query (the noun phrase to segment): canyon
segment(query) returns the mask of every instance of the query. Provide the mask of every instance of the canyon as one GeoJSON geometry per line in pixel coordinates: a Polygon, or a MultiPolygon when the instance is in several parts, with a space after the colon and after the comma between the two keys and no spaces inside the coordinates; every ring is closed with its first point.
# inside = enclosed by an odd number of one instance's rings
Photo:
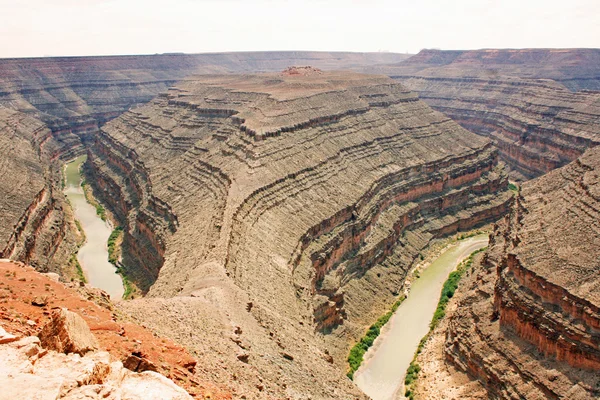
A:
{"type": "Polygon", "coordinates": [[[367,67],[367,71],[387,74],[418,93],[421,98],[436,110],[443,112],[472,132],[489,137],[500,151],[501,157],[511,169],[511,177],[517,180],[524,180],[536,177],[568,163],[582,154],[586,148],[600,144],[600,94],[599,90],[600,70],[598,63],[600,52],[596,49],[525,49],[521,50],[490,50],[456,51],[425,50],[405,61],[395,65],[367,67]]]}
{"type": "Polygon", "coordinates": [[[140,366],[148,362],[195,397],[224,398],[362,399],[367,397],[346,376],[348,351],[405,292],[408,273],[440,239],[496,221],[489,248],[469,271],[442,324],[425,346],[424,354],[436,361],[424,365],[417,387],[418,398],[467,398],[588,399],[600,397],[597,372],[600,368],[598,292],[599,238],[600,98],[600,51],[592,49],[540,50],[421,51],[417,56],[385,53],[275,52],[48,58],[0,60],[0,178],[0,257],[29,264],[38,271],[60,274],[61,284],[20,264],[0,265],[7,274],[25,275],[25,281],[11,279],[2,301],[22,312],[19,316],[0,303],[3,327],[29,340],[50,317],[50,310],[28,305],[39,289],[22,283],[31,281],[57,292],[51,305],[78,311],[114,359],[140,366]],[[63,191],[63,163],[86,153],[83,173],[94,194],[123,230],[121,271],[144,297],[113,304],[105,293],[81,284],[74,255],[85,240],[63,191]],[[157,351],[162,343],[173,343],[168,362],[157,351]],[[107,311],[73,300],[73,292],[107,311]],[[508,178],[525,183],[509,191],[508,178]]]}
{"type": "Polygon", "coordinates": [[[132,107],[149,101],[180,79],[193,73],[218,73],[280,70],[295,63],[310,64],[323,68],[338,69],[401,61],[409,55],[389,53],[299,52],[249,52],[245,53],[184,54],[88,57],[57,57],[10,59],[0,59],[0,123],[2,147],[5,155],[0,172],[0,186],[6,189],[1,206],[0,257],[8,257],[33,265],[40,270],[58,272],[69,278],[78,275],[70,258],[82,239],[62,194],[62,163],[85,153],[103,124],[132,107]]]}

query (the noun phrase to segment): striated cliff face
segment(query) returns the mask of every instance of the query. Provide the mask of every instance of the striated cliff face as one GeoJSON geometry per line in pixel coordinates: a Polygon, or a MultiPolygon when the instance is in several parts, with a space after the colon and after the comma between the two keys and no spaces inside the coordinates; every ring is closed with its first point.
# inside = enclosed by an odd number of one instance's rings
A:
{"type": "Polygon", "coordinates": [[[600,189],[600,148],[593,148],[570,164],[524,185],[509,215],[495,229],[486,258],[471,279],[469,291],[451,318],[446,341],[446,356],[450,362],[479,380],[493,398],[595,399],[600,396],[600,310],[599,306],[600,264],[600,189]]]}
{"type": "Polygon", "coordinates": [[[193,73],[217,73],[279,70],[289,65],[298,64],[309,64],[321,68],[336,69],[365,66],[380,63],[400,62],[409,55],[381,53],[290,52],[258,52],[252,53],[176,54],[131,56],[61,57],[19,59],[0,59],[0,104],[35,116],[46,124],[62,144],[61,153],[65,160],[83,152],[82,142],[90,141],[103,123],[121,114],[131,106],[147,102],[177,81],[193,73]]]}
{"type": "Polygon", "coordinates": [[[506,175],[489,140],[470,133],[417,99],[416,95],[387,77],[306,69],[298,73],[250,75],[196,76],[185,80],[146,105],[131,110],[103,126],[92,147],[87,170],[98,194],[126,227],[124,263],[130,275],[150,296],[123,306],[159,331],[167,332],[206,357],[206,362],[227,365],[227,371],[214,378],[233,386],[232,390],[252,396],[346,398],[361,396],[343,374],[342,366],[349,346],[394,300],[414,259],[435,238],[499,218],[510,204],[506,175]]]}
{"type": "Polygon", "coordinates": [[[597,89],[596,85],[600,76],[597,60],[600,55],[600,50],[526,50],[443,51],[425,50],[405,62],[392,66],[367,68],[371,70],[388,74],[419,94],[422,99],[435,109],[443,112],[466,128],[477,134],[490,137],[500,152],[502,158],[511,168],[515,179],[530,179],[566,164],[581,155],[585,149],[600,143],[600,93],[587,90],[573,93],[569,89],[597,89]]]}
{"type": "Polygon", "coordinates": [[[73,272],[66,269],[65,262],[75,247],[75,228],[72,224],[66,202],[62,193],[60,165],[55,157],[60,147],[49,129],[40,121],[25,114],[0,106],[0,148],[2,152],[0,163],[0,186],[2,190],[0,197],[0,258],[10,258],[29,263],[43,271],[51,271],[63,273],[69,277],[73,272]]]}

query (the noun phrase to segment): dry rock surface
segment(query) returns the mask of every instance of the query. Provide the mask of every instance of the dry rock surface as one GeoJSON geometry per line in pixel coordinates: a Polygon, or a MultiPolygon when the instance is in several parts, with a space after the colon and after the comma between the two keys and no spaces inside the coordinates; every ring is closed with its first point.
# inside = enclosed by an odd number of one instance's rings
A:
{"type": "Polygon", "coordinates": [[[40,345],[40,339],[34,336],[30,336],[8,343],[0,343],[0,384],[2,388],[0,399],[13,400],[52,400],[61,399],[80,400],[87,399],[142,400],[184,400],[192,398],[187,392],[163,376],[155,372],[136,373],[124,368],[120,361],[112,361],[109,352],[92,352],[83,356],[73,353],[62,353],[46,349],[40,345]]]}
{"type": "MultiPolygon", "coordinates": [[[[592,148],[575,161],[542,177],[524,184],[508,216],[496,226],[488,252],[464,284],[465,291],[461,296],[445,327],[446,337],[442,352],[439,337],[428,344],[426,352],[435,353],[428,364],[430,368],[437,361],[447,380],[464,379],[464,374],[449,372],[455,368],[478,380],[476,394],[484,388],[489,398],[564,399],[596,399],[600,397],[600,339],[598,327],[600,321],[599,294],[600,276],[600,148],[592,148]]],[[[435,381],[442,379],[442,375],[426,374],[419,386],[422,398],[446,398],[452,391],[452,384],[444,390],[435,381]],[[437,387],[441,397],[429,397],[431,387],[437,387]]],[[[464,398],[482,398],[464,392],[464,398]]]]}
{"type": "Polygon", "coordinates": [[[91,150],[86,173],[98,196],[112,210],[125,230],[123,263],[129,276],[150,296],[121,305],[145,324],[194,350],[202,357],[206,374],[246,398],[359,398],[363,396],[344,375],[346,355],[353,341],[397,299],[410,266],[424,248],[438,238],[497,218],[507,211],[511,197],[507,190],[507,176],[490,141],[473,134],[417,99],[416,95],[388,77],[341,72],[190,76],[146,105],[129,111],[103,126],[91,150]]]}
{"type": "Polygon", "coordinates": [[[98,344],[95,338],[92,334],[86,322],[78,314],[71,312],[64,308],[61,308],[53,313],[51,321],[45,325],[39,335],[42,347],[64,353],[75,353],[82,355],[90,351],[98,349],[98,344]]]}

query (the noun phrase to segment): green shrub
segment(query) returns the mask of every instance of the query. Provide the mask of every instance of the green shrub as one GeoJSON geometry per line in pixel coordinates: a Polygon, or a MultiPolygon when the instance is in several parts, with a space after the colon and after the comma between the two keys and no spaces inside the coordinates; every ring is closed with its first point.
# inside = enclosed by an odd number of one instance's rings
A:
{"type": "Polygon", "coordinates": [[[379,335],[382,327],[386,324],[403,301],[406,298],[403,296],[393,304],[390,311],[389,311],[378,319],[374,324],[369,327],[365,335],[352,348],[347,359],[350,369],[347,374],[348,378],[352,379],[355,372],[360,366],[363,360],[364,355],[373,344],[375,340],[379,335]]]}
{"type": "Polygon", "coordinates": [[[121,235],[123,231],[123,227],[117,226],[111,233],[108,239],[107,245],[108,247],[108,259],[111,264],[116,265],[118,261],[116,245],[116,242],[121,235]]]}
{"type": "Polygon", "coordinates": [[[78,278],[80,282],[86,283],[87,281],[84,274],[82,267],[79,262],[77,258],[77,252],[76,252],[71,255],[69,262],[70,263],[75,266],[78,278]]]}

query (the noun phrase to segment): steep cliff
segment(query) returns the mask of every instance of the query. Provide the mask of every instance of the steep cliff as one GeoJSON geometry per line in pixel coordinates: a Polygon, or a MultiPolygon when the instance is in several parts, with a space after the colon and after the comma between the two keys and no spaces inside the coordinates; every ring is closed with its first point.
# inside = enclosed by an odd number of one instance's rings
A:
{"type": "Polygon", "coordinates": [[[75,248],[77,234],[61,188],[61,167],[55,156],[60,147],[49,129],[41,121],[22,113],[0,106],[0,147],[2,154],[0,161],[0,186],[2,190],[0,196],[0,258],[10,258],[29,263],[41,270],[59,272],[67,276],[73,276],[74,272],[69,270],[65,262],[75,248]]]}
{"type": "Polygon", "coordinates": [[[512,169],[514,178],[527,179],[538,176],[566,164],[581,155],[585,149],[600,143],[600,93],[587,91],[572,92],[568,89],[597,89],[600,73],[598,61],[600,50],[589,49],[553,50],[526,50],[511,50],[446,51],[426,50],[400,64],[383,67],[373,67],[367,69],[388,74],[419,94],[422,99],[435,109],[443,112],[473,132],[491,138],[500,151],[501,157],[512,169]]]}
{"type": "Polygon", "coordinates": [[[129,111],[103,126],[92,147],[86,171],[96,186],[96,191],[125,226],[124,261],[128,273],[150,296],[123,306],[155,328],[171,335],[228,370],[214,377],[250,396],[274,396],[338,398],[361,396],[343,375],[342,365],[350,343],[396,299],[412,261],[435,238],[497,218],[506,211],[511,197],[506,190],[507,177],[489,140],[472,134],[417,99],[416,95],[387,77],[305,69],[276,74],[189,77],[148,104],[129,111]]]}
{"type": "Polygon", "coordinates": [[[474,271],[466,294],[451,317],[446,340],[446,356],[448,361],[481,382],[491,398],[567,399],[597,399],[600,395],[600,310],[599,306],[600,264],[600,147],[589,150],[574,162],[533,181],[525,183],[508,216],[495,229],[489,250],[482,264],[474,271]]]}

